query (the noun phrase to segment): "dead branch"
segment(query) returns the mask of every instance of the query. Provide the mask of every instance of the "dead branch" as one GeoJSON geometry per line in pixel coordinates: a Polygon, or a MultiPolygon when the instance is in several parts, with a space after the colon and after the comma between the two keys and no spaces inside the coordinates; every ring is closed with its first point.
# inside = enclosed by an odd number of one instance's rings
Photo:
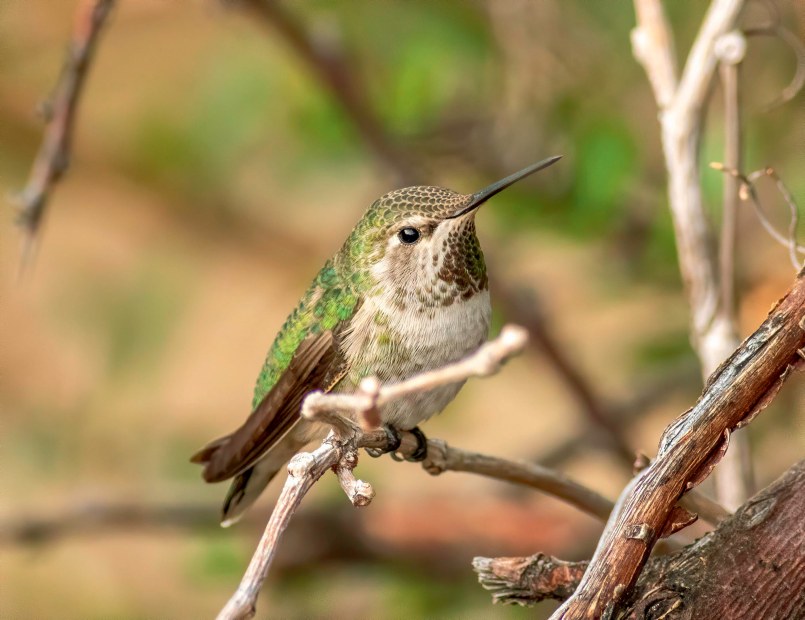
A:
{"type": "MultiPolygon", "coordinates": [[[[695,543],[673,554],[652,558],[641,575],[635,589],[624,602],[624,608],[618,617],[634,619],[662,618],[666,620],[736,618],[764,620],[797,618],[805,616],[805,598],[797,595],[805,590],[805,532],[801,517],[805,509],[805,461],[800,461],[774,483],[747,502],[730,519],[695,543]]],[[[472,563],[482,585],[492,592],[493,601],[508,604],[530,605],[548,598],[564,601],[576,588],[588,562],[565,562],[540,553],[526,558],[475,558],[472,563]]]]}
{"type": "Polygon", "coordinates": [[[494,603],[529,605],[548,599],[564,601],[571,595],[580,582],[589,562],[567,562],[545,554],[538,553],[528,557],[504,557],[496,558],[474,557],[472,564],[481,585],[492,593],[492,599],[494,603]]]}
{"type": "MultiPolygon", "coordinates": [[[[660,111],[659,116],[664,154],[668,175],[669,200],[674,224],[681,273],[686,289],[692,316],[692,341],[701,363],[703,377],[708,377],[738,344],[738,331],[731,305],[725,305],[714,238],[704,208],[698,167],[702,125],[715,71],[724,52],[737,49],[735,45],[725,45],[724,37],[733,31],[746,0],[713,0],[690,51],[681,76],[677,82],[671,31],[660,0],[634,0],[637,24],[632,33],[633,52],[649,77],[660,111]]],[[[743,463],[736,453],[723,466],[731,470],[726,475],[733,482],[742,480],[743,463]]],[[[730,491],[731,499],[745,499],[744,489],[735,487],[730,491]]],[[[748,455],[748,450],[735,449],[734,453],[744,452],[748,455]]],[[[738,436],[736,442],[746,442],[745,438],[738,436]]],[[[728,283],[727,294],[732,292],[728,283]]]]}
{"type": "Polygon", "coordinates": [[[724,173],[740,182],[739,194],[742,199],[750,202],[759,221],[768,234],[776,241],[788,249],[790,262],[797,272],[801,267],[800,253],[805,253],[805,246],[798,244],[797,240],[799,217],[797,204],[788,188],[777,173],[771,166],[753,172],[748,175],[733,167],[728,166],[720,162],[711,162],[710,167],[724,173]],[[790,214],[788,233],[787,237],[778,231],[768,218],[759,198],[755,184],[760,177],[767,177],[773,180],[778,191],[786,203],[790,214]]]}
{"type": "Polygon", "coordinates": [[[673,507],[681,496],[706,478],[726,450],[731,431],[745,425],[771,401],[791,371],[803,362],[800,351],[805,345],[805,269],[785,296],[781,299],[761,326],[710,377],[703,393],[694,407],[668,426],[661,439],[657,458],[627,486],[618,501],[583,579],[575,593],[555,614],[554,618],[597,618],[612,612],[635,582],[654,544],[659,538],[685,525],[686,516],[673,507]]]}
{"type": "Polygon", "coordinates": [[[0,545],[21,544],[39,544],[52,541],[66,536],[86,534],[96,535],[102,531],[181,527],[211,527],[210,515],[217,511],[219,507],[203,502],[161,503],[89,501],[55,512],[23,513],[0,521],[0,545]]]}
{"type": "MultiPolygon", "coordinates": [[[[661,400],[673,394],[685,393],[696,379],[696,371],[685,365],[670,370],[657,379],[636,387],[635,393],[628,399],[608,406],[607,413],[616,426],[624,428],[643,415],[661,400]]],[[[612,444],[608,436],[602,436],[600,427],[588,426],[573,435],[549,448],[534,455],[534,460],[549,468],[556,468],[580,452],[588,452],[593,448],[611,449],[612,444]]],[[[629,462],[623,461],[630,471],[634,462],[634,453],[629,462]]]]}
{"type": "Polygon", "coordinates": [[[69,166],[71,144],[77,108],[97,44],[99,35],[116,0],[83,0],[76,11],[72,36],[65,63],[51,102],[47,106],[47,125],[41,146],[31,169],[26,186],[15,198],[20,208],[19,222],[26,235],[22,262],[24,267],[30,255],[45,212],[50,192],[69,166]]]}
{"type": "MultiPolygon", "coordinates": [[[[744,35],[738,31],[732,31],[718,38],[714,51],[719,61],[720,74],[724,100],[725,160],[730,166],[741,168],[743,143],[741,123],[741,105],[739,84],[741,65],[745,55],[747,44],[744,35]]],[[[725,176],[723,187],[723,206],[719,261],[720,273],[721,311],[731,324],[737,341],[737,315],[735,285],[735,250],[737,234],[737,219],[739,195],[739,181],[733,177],[725,176]]],[[[754,493],[754,475],[748,438],[744,432],[731,438],[732,449],[725,454],[721,464],[714,473],[716,495],[723,504],[733,510],[754,493]]]]}
{"type": "MultiPolygon", "coordinates": [[[[394,398],[476,376],[487,376],[495,373],[506,360],[523,350],[527,339],[526,331],[519,327],[505,326],[497,338],[487,343],[466,359],[398,383],[384,386],[364,381],[356,394],[309,394],[302,406],[302,415],[330,425],[333,429],[319,448],[312,452],[295,455],[288,467],[289,476],[250,564],[237,590],[221,612],[218,618],[249,618],[254,615],[257,596],[275,555],[278,541],[305,494],[328,469],[334,467],[353,505],[362,506],[370,502],[373,494],[367,484],[356,480],[351,473],[357,463],[358,448],[388,448],[388,437],[383,430],[362,430],[358,423],[337,412],[352,413],[360,419],[394,398]]],[[[448,471],[465,471],[537,487],[557,496],[600,518],[605,518],[612,506],[608,500],[559,474],[532,464],[512,462],[448,447],[444,441],[428,440],[428,457],[421,465],[433,475],[448,471]]],[[[417,448],[416,438],[406,431],[398,451],[401,456],[410,456],[417,448]]]]}

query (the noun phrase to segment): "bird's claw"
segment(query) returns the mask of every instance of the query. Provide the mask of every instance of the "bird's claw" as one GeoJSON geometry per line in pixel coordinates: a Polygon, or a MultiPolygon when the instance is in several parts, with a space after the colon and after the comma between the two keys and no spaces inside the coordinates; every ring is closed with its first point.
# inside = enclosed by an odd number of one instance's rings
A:
{"type": "Polygon", "coordinates": [[[396,428],[388,424],[384,424],[382,428],[385,432],[387,437],[387,446],[384,448],[367,448],[366,451],[369,455],[375,458],[379,457],[388,452],[395,461],[423,462],[427,457],[428,447],[427,438],[421,430],[417,427],[407,430],[417,439],[417,446],[410,456],[403,457],[398,452],[402,442],[399,432],[396,428]]]}
{"type": "Polygon", "coordinates": [[[386,434],[388,443],[386,448],[367,448],[366,452],[375,459],[387,453],[391,453],[393,458],[400,446],[402,441],[398,431],[392,426],[388,424],[384,424],[382,427],[386,434]]]}
{"type": "Polygon", "coordinates": [[[427,438],[421,430],[417,427],[411,428],[409,432],[414,435],[417,441],[417,446],[413,453],[404,459],[410,462],[422,462],[427,458],[428,448],[427,438]]]}

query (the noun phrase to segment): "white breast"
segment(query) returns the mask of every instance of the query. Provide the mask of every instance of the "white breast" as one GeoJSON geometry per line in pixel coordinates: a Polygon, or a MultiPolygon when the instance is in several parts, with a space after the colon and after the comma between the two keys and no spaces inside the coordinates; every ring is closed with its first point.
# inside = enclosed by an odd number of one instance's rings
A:
{"type": "MultiPolygon", "coordinates": [[[[390,291],[366,299],[356,314],[344,342],[346,355],[350,368],[346,389],[352,389],[365,376],[376,375],[384,382],[398,381],[424,371],[439,367],[462,358],[482,344],[487,338],[491,313],[491,309],[488,291],[484,290],[465,300],[457,299],[449,305],[423,308],[420,304],[409,303],[402,307],[393,298],[390,291]]],[[[409,397],[387,405],[380,414],[384,421],[403,429],[411,428],[442,410],[455,396],[462,384],[454,384],[409,397]]]]}

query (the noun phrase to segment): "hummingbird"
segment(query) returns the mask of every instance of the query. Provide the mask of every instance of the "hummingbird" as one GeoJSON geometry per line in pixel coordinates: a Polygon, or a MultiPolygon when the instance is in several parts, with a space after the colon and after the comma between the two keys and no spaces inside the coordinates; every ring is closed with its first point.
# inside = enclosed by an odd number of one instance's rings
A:
{"type": "MultiPolygon", "coordinates": [[[[222,508],[221,524],[226,527],[236,521],[286,463],[310,441],[325,434],[325,426],[301,418],[300,405],[310,391],[353,392],[363,378],[374,375],[383,383],[401,381],[418,374],[462,359],[487,340],[491,314],[487,272],[475,225],[476,210],[493,196],[518,181],[557,162],[559,155],[538,162],[472,194],[462,194],[437,186],[416,186],[395,190],[377,199],[366,211],[335,256],[326,262],[275,338],[257,380],[250,415],[234,432],[211,442],[190,459],[203,465],[203,479],[208,482],[232,481],[222,508]]],[[[412,431],[419,445],[411,460],[425,459],[427,442],[418,425],[443,410],[459,391],[464,382],[435,388],[388,403],[379,413],[389,438],[389,452],[395,452],[401,443],[397,431],[412,431]]]]}

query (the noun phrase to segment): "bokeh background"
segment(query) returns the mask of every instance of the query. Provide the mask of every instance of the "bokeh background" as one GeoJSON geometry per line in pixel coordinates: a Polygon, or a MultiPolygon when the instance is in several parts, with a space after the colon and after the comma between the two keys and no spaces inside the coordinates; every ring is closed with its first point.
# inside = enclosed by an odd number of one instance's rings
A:
{"type": "MultiPolygon", "coordinates": [[[[0,215],[0,613],[7,618],[193,618],[213,615],[238,583],[280,486],[276,481],[243,523],[226,531],[217,528],[217,511],[226,487],[205,485],[188,458],[198,446],[238,425],[248,412],[254,380],[270,341],[306,285],[374,198],[408,180],[469,192],[547,155],[564,154],[562,163],[498,196],[477,217],[494,287],[530,295],[544,327],[618,423],[631,446],[653,454],[661,428],[692,403],[702,384],[688,339],[688,312],[679,280],[653,99],[644,74],[631,55],[632,4],[580,0],[490,1],[282,2],[268,20],[236,4],[197,0],[121,0],[102,38],[80,108],[71,170],[54,192],[33,269],[17,278],[20,239],[10,201],[0,215]],[[288,36],[301,31],[321,50],[339,50],[347,71],[334,81],[352,99],[347,110],[288,36]],[[18,525],[51,518],[69,527],[19,535],[18,525]]],[[[473,555],[525,555],[539,550],[568,559],[589,558],[602,525],[584,514],[535,492],[456,473],[433,479],[416,466],[363,458],[358,472],[378,490],[372,506],[358,511],[349,506],[331,477],[317,485],[292,525],[258,607],[264,617],[526,617],[534,612],[492,606],[469,568],[473,555]]],[[[444,415],[426,424],[426,433],[467,449],[549,463],[613,499],[631,474],[544,351],[535,346],[492,379],[471,381],[444,415]]],[[[76,2],[0,1],[0,194],[11,194],[23,185],[43,132],[36,108],[57,82],[76,2]]],[[[800,200],[805,200],[805,111],[803,95],[769,111],[764,108],[794,76],[796,64],[790,49],[771,37],[752,39],[743,74],[747,170],[773,164],[800,200]]],[[[786,251],[768,238],[748,209],[741,208],[738,262],[742,334],[753,330],[793,278],[786,251]]],[[[805,431],[801,382],[792,381],[750,431],[758,483],[764,485],[804,453],[805,431]]],[[[705,164],[722,158],[722,113],[717,86],[703,143],[703,180],[708,208],[718,220],[722,178],[705,164]]],[[[667,3],[680,52],[686,51],[703,16],[703,3],[667,3]]],[[[803,5],[777,3],[777,18],[799,37],[805,32],[803,5]]],[[[786,226],[785,205],[765,185],[761,194],[773,220],[786,226]]],[[[745,18],[751,24],[775,14],[757,3],[745,18]]],[[[496,329],[511,315],[496,302],[496,329]]],[[[537,607],[546,616],[554,603],[537,607]]]]}

